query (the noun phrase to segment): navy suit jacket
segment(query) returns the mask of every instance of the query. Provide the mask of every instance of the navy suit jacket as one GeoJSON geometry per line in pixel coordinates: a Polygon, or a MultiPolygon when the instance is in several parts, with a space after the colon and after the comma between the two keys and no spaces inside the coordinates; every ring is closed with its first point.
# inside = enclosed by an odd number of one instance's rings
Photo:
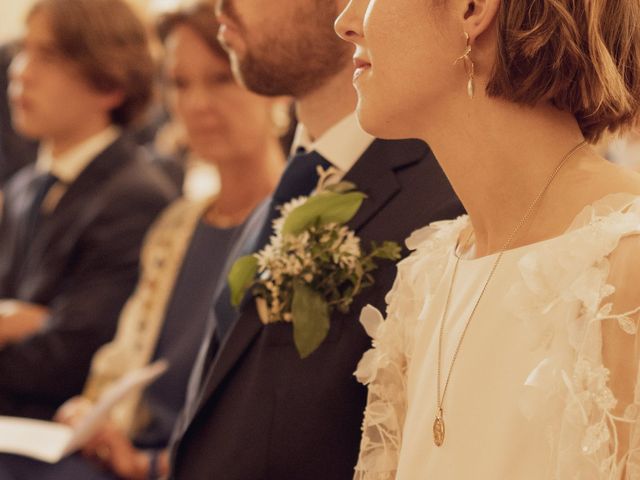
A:
{"type": "MultiPolygon", "coordinates": [[[[300,359],[293,343],[291,325],[283,323],[262,325],[252,301],[247,304],[203,375],[201,387],[195,405],[189,405],[176,433],[179,438],[173,449],[173,478],[180,480],[328,480],[352,478],[359,448],[360,430],[366,399],[366,389],[352,377],[358,362],[371,343],[358,320],[361,308],[369,303],[383,310],[385,296],[392,285],[396,270],[393,262],[380,262],[380,267],[375,273],[375,285],[362,292],[348,314],[333,313],[328,337],[316,351],[304,360],[300,359]]],[[[455,217],[464,211],[430,150],[424,143],[415,140],[397,141],[376,140],[344,178],[368,195],[356,217],[350,223],[367,247],[371,241],[393,240],[402,243],[412,231],[433,221],[455,217]]]]}
{"type": "Polygon", "coordinates": [[[94,351],[113,337],[119,313],[137,281],[139,253],[145,232],[158,213],[175,197],[175,190],[159,171],[138,157],[136,146],[121,137],[95,158],[69,187],[53,212],[43,217],[34,237],[30,239],[24,257],[21,231],[24,227],[25,211],[33,198],[33,182],[36,172],[32,165],[22,168],[4,187],[4,201],[0,223],[0,298],[20,300],[45,306],[50,310],[50,316],[42,330],[20,342],[0,348],[0,414],[46,418],[51,416],[62,402],[81,393],[94,351]]]}

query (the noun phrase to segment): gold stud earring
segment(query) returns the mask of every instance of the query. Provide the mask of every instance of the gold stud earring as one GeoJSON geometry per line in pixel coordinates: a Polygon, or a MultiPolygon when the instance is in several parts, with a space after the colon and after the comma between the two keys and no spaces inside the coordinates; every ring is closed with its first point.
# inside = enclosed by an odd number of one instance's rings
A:
{"type": "Polygon", "coordinates": [[[454,65],[455,65],[462,61],[464,65],[465,71],[468,77],[467,90],[468,97],[472,99],[474,97],[475,89],[474,85],[475,65],[470,56],[472,51],[469,34],[465,31],[464,33],[466,40],[466,45],[464,53],[459,57],[455,60],[454,65]]]}

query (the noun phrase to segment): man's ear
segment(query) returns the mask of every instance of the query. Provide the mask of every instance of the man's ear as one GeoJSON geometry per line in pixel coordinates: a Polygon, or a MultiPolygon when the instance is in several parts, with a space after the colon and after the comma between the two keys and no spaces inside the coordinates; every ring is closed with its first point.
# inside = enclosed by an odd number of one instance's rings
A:
{"type": "Polygon", "coordinates": [[[114,90],[110,92],[105,92],[101,94],[101,98],[100,102],[103,107],[105,111],[112,111],[118,107],[124,102],[125,96],[124,92],[120,90],[114,90]]]}

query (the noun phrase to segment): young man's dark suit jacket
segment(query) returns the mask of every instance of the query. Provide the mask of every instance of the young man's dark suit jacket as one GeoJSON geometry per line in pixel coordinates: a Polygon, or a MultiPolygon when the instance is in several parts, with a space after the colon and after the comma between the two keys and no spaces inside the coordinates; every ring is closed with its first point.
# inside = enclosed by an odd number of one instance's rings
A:
{"type": "MultiPolygon", "coordinates": [[[[376,283],[357,298],[349,315],[333,313],[328,338],[311,356],[301,361],[294,347],[290,324],[261,325],[254,303],[249,301],[204,375],[198,404],[193,408],[189,407],[177,434],[182,436],[173,449],[173,478],[180,480],[333,480],[352,478],[360,441],[360,431],[367,390],[352,377],[358,362],[372,342],[359,323],[360,310],[368,303],[383,309],[385,296],[393,284],[396,269],[394,262],[380,262],[380,268],[375,275],[376,283]]],[[[371,241],[393,240],[401,243],[416,229],[436,220],[453,218],[464,212],[433,155],[424,143],[415,140],[399,141],[376,140],[344,178],[369,195],[351,224],[367,248],[371,241]]]]}
{"type": "Polygon", "coordinates": [[[119,313],[137,281],[139,253],[145,232],[157,215],[175,196],[174,189],[157,169],[138,157],[137,147],[121,136],[91,162],[68,188],[53,211],[41,219],[33,237],[29,239],[24,256],[23,232],[26,207],[33,199],[33,184],[37,174],[32,164],[19,171],[4,187],[4,203],[0,220],[0,299],[15,299],[46,306],[51,312],[44,329],[21,342],[0,348],[0,414],[40,417],[50,417],[62,402],[81,392],[95,350],[113,337],[119,313]]]}

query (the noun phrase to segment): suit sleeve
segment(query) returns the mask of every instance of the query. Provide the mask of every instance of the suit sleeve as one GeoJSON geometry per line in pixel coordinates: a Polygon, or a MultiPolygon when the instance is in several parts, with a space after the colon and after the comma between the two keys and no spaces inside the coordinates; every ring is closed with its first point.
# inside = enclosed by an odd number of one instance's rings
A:
{"type": "Polygon", "coordinates": [[[11,414],[19,414],[19,404],[39,401],[50,405],[60,403],[81,392],[94,352],[114,335],[120,311],[137,282],[139,254],[146,230],[160,211],[168,204],[169,196],[156,192],[140,191],[117,197],[95,217],[82,236],[70,262],[70,269],[63,279],[59,294],[50,306],[51,315],[44,330],[18,343],[0,349],[0,409],[11,414]]]}

